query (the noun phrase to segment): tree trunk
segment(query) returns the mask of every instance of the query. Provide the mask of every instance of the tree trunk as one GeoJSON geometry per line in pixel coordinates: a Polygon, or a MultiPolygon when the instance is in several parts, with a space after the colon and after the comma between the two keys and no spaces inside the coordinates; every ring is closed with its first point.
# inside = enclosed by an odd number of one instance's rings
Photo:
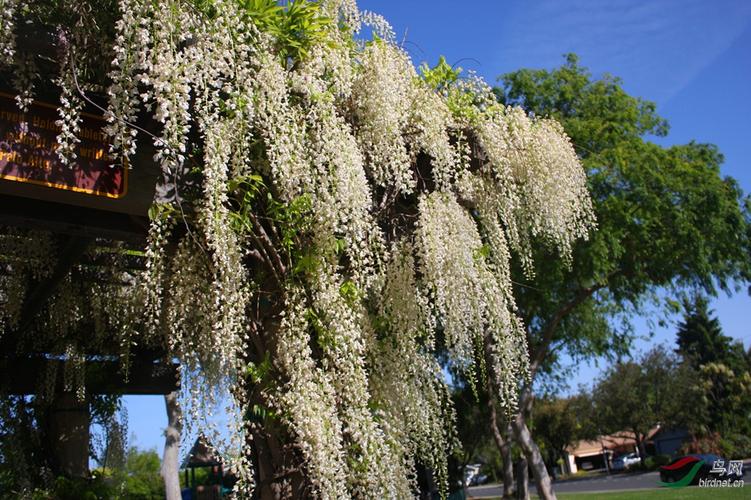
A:
{"type": "Polygon", "coordinates": [[[548,463],[551,464],[551,470],[552,480],[555,481],[557,476],[556,470],[557,468],[557,456],[555,451],[550,451],[548,454],[548,463]]]}
{"type": "MultiPolygon", "coordinates": [[[[504,498],[513,498],[515,490],[512,456],[511,451],[511,442],[510,440],[511,432],[507,432],[508,439],[505,440],[503,445],[500,450],[503,464],[503,486],[504,484],[503,494],[504,498]]],[[[508,427],[506,431],[510,431],[510,427],[508,427]]]]}
{"type": "Polygon", "coordinates": [[[180,440],[182,428],[182,412],[178,405],[177,398],[177,392],[174,391],[164,396],[168,422],[165,432],[165,442],[161,472],[165,486],[165,496],[166,500],[181,500],[181,491],[179,479],[179,456],[180,440]]]}
{"type": "MultiPolygon", "coordinates": [[[[299,479],[300,468],[293,453],[286,453],[283,445],[282,428],[276,425],[270,425],[261,418],[247,422],[247,435],[250,440],[255,470],[255,485],[254,498],[261,500],[278,500],[290,498],[302,498],[304,486],[299,479]]],[[[264,310],[263,315],[257,319],[257,342],[255,351],[250,358],[254,363],[261,363],[267,352],[274,353],[280,323],[278,311],[264,310]]],[[[248,382],[245,396],[249,407],[269,408],[269,404],[263,391],[253,384],[248,382]]]]}
{"type": "Polygon", "coordinates": [[[530,432],[526,424],[523,409],[512,422],[515,437],[521,448],[525,456],[531,465],[533,474],[537,488],[537,495],[544,500],[557,500],[552,488],[552,484],[539,449],[535,442],[532,440],[530,432]]]}
{"type": "Polygon", "coordinates": [[[261,500],[281,500],[311,497],[311,492],[310,484],[303,475],[303,466],[300,462],[300,457],[288,449],[280,443],[278,434],[270,433],[258,426],[250,426],[255,472],[255,488],[253,498],[261,500]]]}
{"type": "Polygon", "coordinates": [[[260,500],[278,500],[283,498],[291,492],[285,491],[282,484],[274,481],[275,474],[280,468],[279,460],[274,458],[280,453],[272,450],[270,441],[260,429],[252,434],[255,454],[257,460],[256,467],[256,493],[260,500]]]}
{"type": "Polygon", "coordinates": [[[488,397],[488,404],[490,411],[490,427],[496,444],[501,454],[503,469],[503,498],[512,498],[515,490],[514,483],[514,479],[513,464],[511,454],[510,432],[510,427],[507,427],[506,440],[500,431],[497,420],[497,413],[494,398],[488,397]]]}
{"type": "Polygon", "coordinates": [[[642,467],[646,467],[646,451],[645,444],[644,439],[645,441],[645,435],[634,431],[634,433],[637,443],[638,450],[642,467]]]}
{"type": "Polygon", "coordinates": [[[527,459],[522,456],[517,464],[517,479],[516,498],[519,500],[529,500],[528,468],[528,464],[527,459]]]}

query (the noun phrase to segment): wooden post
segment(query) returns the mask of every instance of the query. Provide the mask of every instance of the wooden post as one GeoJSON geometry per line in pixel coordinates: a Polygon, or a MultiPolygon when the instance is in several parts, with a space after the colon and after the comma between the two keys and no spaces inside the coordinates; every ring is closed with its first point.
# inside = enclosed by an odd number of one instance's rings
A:
{"type": "Polygon", "coordinates": [[[89,433],[90,419],[88,401],[79,401],[73,392],[65,392],[56,395],[50,410],[49,433],[54,465],[58,472],[69,477],[89,477],[89,433]]]}

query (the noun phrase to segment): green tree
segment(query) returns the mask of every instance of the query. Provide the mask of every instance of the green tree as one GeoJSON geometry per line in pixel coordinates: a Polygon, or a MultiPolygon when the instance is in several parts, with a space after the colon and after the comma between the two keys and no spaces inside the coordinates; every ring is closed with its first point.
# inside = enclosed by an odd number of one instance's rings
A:
{"type": "Polygon", "coordinates": [[[701,366],[711,363],[723,363],[736,370],[748,369],[746,357],[742,344],[723,334],[718,318],[711,316],[706,298],[698,296],[691,301],[686,301],[684,305],[685,311],[683,321],[678,325],[677,338],[677,352],[697,369],[701,366]]]}
{"type": "Polygon", "coordinates": [[[164,484],[159,472],[160,470],[160,460],[158,454],[153,450],[141,450],[135,447],[131,447],[128,451],[126,458],[122,498],[129,500],[156,500],[164,497],[164,484]]]}
{"type": "Polygon", "coordinates": [[[736,435],[748,435],[751,431],[751,373],[748,369],[744,370],[734,370],[729,365],[719,362],[712,362],[701,366],[699,370],[699,388],[703,397],[703,401],[707,408],[706,417],[700,430],[704,433],[718,432],[722,437],[733,440],[736,435]]]}
{"type": "Polygon", "coordinates": [[[596,436],[596,428],[591,416],[592,403],[587,394],[583,393],[568,398],[546,397],[542,398],[536,402],[531,420],[531,427],[537,441],[541,446],[543,454],[550,468],[554,467],[563,456],[564,449],[581,439],[589,439],[596,436]]]}
{"type": "MultiPolygon", "coordinates": [[[[626,352],[633,337],[629,319],[660,292],[675,295],[699,289],[711,296],[721,290],[731,292],[734,285],[748,282],[750,274],[751,230],[749,204],[735,180],[721,175],[720,168],[723,158],[715,145],[694,143],[664,147],[649,141],[650,136],[666,136],[669,124],[655,113],[655,104],[626,94],[619,79],[608,75],[596,80],[574,55],[567,55],[565,65],[552,71],[523,69],[503,76],[496,94],[503,103],[520,105],[537,116],[553,117],[563,125],[586,169],[599,227],[589,239],[577,244],[570,267],[552,259],[543,244],[535,247],[535,276],[531,277],[518,266],[515,271],[517,305],[527,327],[532,379],[556,375],[561,354],[568,354],[576,360],[604,355],[613,357],[626,352]]],[[[524,389],[520,413],[514,419],[515,432],[531,462],[539,483],[544,472],[539,451],[529,436],[525,414],[532,406],[532,383],[524,389]]],[[[670,311],[670,302],[665,301],[663,310],[670,311]]]]}
{"type": "Polygon", "coordinates": [[[741,343],[723,334],[719,321],[708,308],[708,301],[705,297],[698,296],[684,302],[685,311],[683,320],[678,326],[676,352],[682,356],[684,362],[698,372],[697,384],[701,392],[706,409],[705,419],[695,429],[700,435],[708,436],[718,433],[723,437],[732,441],[736,435],[747,434],[751,429],[748,422],[751,415],[751,375],[747,355],[741,343]]]}
{"type": "Polygon", "coordinates": [[[696,401],[700,399],[694,382],[696,375],[690,367],[680,363],[677,357],[662,347],[656,347],[638,359],[615,364],[599,379],[593,391],[594,421],[600,434],[622,435],[635,438],[643,466],[646,458],[645,442],[651,429],[658,425],[668,428],[678,426],[691,425],[693,417],[704,412],[696,401]]]}

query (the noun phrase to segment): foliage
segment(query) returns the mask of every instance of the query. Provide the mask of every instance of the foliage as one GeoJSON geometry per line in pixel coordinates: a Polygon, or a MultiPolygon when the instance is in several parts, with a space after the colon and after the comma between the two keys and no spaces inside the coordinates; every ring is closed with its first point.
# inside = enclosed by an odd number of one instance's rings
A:
{"type": "MultiPolygon", "coordinates": [[[[533,265],[516,261],[511,273],[519,312],[527,328],[532,375],[542,374],[548,385],[564,382],[560,359],[567,355],[577,361],[603,356],[612,361],[627,353],[634,337],[631,320],[652,301],[662,313],[674,312],[674,297],[700,291],[709,294],[738,288],[751,278],[751,204],[733,179],[720,176],[722,156],[714,145],[694,143],[664,147],[649,141],[650,136],[666,136],[668,123],[655,113],[655,104],[626,94],[617,78],[607,75],[595,80],[571,53],[562,67],[552,70],[522,70],[502,76],[503,87],[493,91],[501,103],[518,105],[534,116],[554,118],[563,126],[585,168],[599,230],[588,239],[580,239],[572,249],[570,260],[553,260],[544,245],[533,245],[533,265]],[[662,303],[657,298],[668,295],[662,303]]],[[[537,459],[534,464],[539,477],[545,472],[537,459]]],[[[524,413],[518,415],[518,425],[524,425],[524,413]]],[[[531,398],[532,387],[522,394],[531,398]]],[[[544,480],[539,480],[538,489],[544,487],[544,480]]]]}
{"type": "MultiPolygon", "coordinates": [[[[56,318],[81,301],[71,291],[92,299],[109,346],[121,346],[123,357],[134,347],[165,347],[167,359],[180,359],[187,425],[203,423],[224,396],[229,402],[231,444],[212,438],[239,479],[238,492],[249,495],[257,478],[261,497],[405,498],[414,494],[417,464],[432,470],[444,494],[448,488],[448,451],[453,447],[455,414],[440,361],[472,381],[480,370],[491,376],[489,386],[508,414],[515,410],[518,385],[527,373],[527,348],[511,282],[512,259],[529,271],[538,243],[566,262],[577,240],[587,238],[595,223],[581,163],[559,123],[498,104],[487,84],[475,77],[456,79],[443,67],[421,79],[387,23],[376,14],[360,13],[352,0],[292,1],[282,8],[269,1],[200,0],[120,0],[109,30],[90,32],[85,22],[61,26],[49,18],[51,29],[74,35],[55,45],[61,60],[48,60],[47,73],[61,95],[61,156],[72,163],[82,99],[78,61],[98,57],[77,40],[92,36],[113,55],[107,76],[82,87],[103,89],[113,156],[120,161],[147,151],[163,170],[140,274],[107,267],[116,285],[95,289],[71,272],[69,293],[53,295],[40,316],[56,318]],[[357,40],[363,25],[372,27],[374,40],[357,40]]],[[[0,279],[20,305],[33,272],[50,272],[55,260],[47,245],[27,245],[38,236],[23,233],[26,258],[0,279]]],[[[5,2],[0,48],[7,68],[22,69],[14,26],[33,23],[47,2],[5,2]]],[[[77,320],[61,332],[52,325],[42,325],[70,343],[63,358],[81,374],[89,345],[76,338],[85,323],[77,320]]],[[[81,2],[66,13],[76,19],[97,2],[81,2]]],[[[18,309],[2,310],[4,325],[17,323],[18,309]]]]}
{"type": "Polygon", "coordinates": [[[731,460],[736,459],[743,460],[749,456],[751,456],[751,438],[748,434],[736,433],[726,435],[720,441],[720,454],[725,457],[731,460]]]}
{"type": "Polygon", "coordinates": [[[57,477],[52,488],[45,490],[39,488],[30,493],[31,498],[38,500],[53,498],[63,500],[97,500],[114,497],[114,492],[110,485],[101,478],[95,475],[92,479],[57,477]]]}
{"type": "Polygon", "coordinates": [[[100,395],[94,397],[90,406],[91,430],[91,447],[90,454],[100,467],[120,470],[124,468],[128,449],[128,425],[127,412],[123,406],[120,398],[116,395],[100,395]]]}
{"type": "Polygon", "coordinates": [[[682,356],[683,362],[691,366],[698,374],[696,383],[707,411],[698,431],[702,434],[717,432],[724,437],[751,432],[748,421],[751,416],[751,366],[748,362],[742,343],[724,335],[717,318],[711,317],[706,298],[698,296],[691,301],[685,301],[684,319],[678,326],[676,352],[682,356]]]}
{"type": "Polygon", "coordinates": [[[665,454],[660,454],[656,455],[647,457],[645,461],[645,465],[648,470],[655,470],[661,466],[669,464],[672,460],[672,456],[665,454]]]}
{"type": "Polygon", "coordinates": [[[707,299],[697,295],[692,302],[688,301],[683,302],[685,312],[683,320],[678,326],[677,337],[677,352],[696,369],[710,363],[721,363],[729,366],[736,371],[748,369],[742,344],[723,334],[718,318],[710,316],[707,299]]]}
{"type": "Polygon", "coordinates": [[[6,396],[0,399],[0,491],[20,494],[25,491],[29,491],[33,486],[47,479],[43,477],[45,470],[44,451],[41,445],[41,432],[37,423],[32,405],[26,398],[19,396],[6,396]]]}
{"type": "Polygon", "coordinates": [[[306,0],[293,0],[281,6],[276,0],[238,0],[243,15],[253,22],[258,29],[273,36],[278,53],[285,65],[288,61],[297,62],[306,58],[310,49],[317,44],[328,43],[327,35],[332,19],[320,14],[320,3],[306,0]]]}
{"type": "Polygon", "coordinates": [[[30,485],[20,490],[10,487],[5,489],[6,484],[0,483],[3,488],[3,498],[27,498],[35,500],[45,500],[53,498],[57,500],[156,500],[164,498],[164,486],[160,473],[160,461],[156,451],[142,451],[133,447],[128,450],[127,459],[121,470],[103,469],[93,470],[91,478],[71,478],[59,476],[49,481],[47,485],[30,485]]]}
{"type": "Polygon", "coordinates": [[[128,451],[122,480],[124,484],[120,486],[123,498],[128,499],[156,500],[163,497],[164,493],[164,484],[160,472],[160,460],[158,454],[153,450],[140,450],[135,447],[131,447],[128,451]]]}
{"type": "MultiPolygon", "coordinates": [[[[575,358],[624,353],[630,345],[629,319],[657,290],[666,290],[671,294],[700,289],[714,294],[717,284],[723,291],[749,280],[751,212],[735,179],[720,176],[721,155],[714,145],[694,143],[663,147],[649,141],[650,136],[666,136],[668,123],[656,114],[654,103],[630,96],[623,90],[620,80],[608,75],[596,79],[569,54],[564,65],[554,70],[522,70],[503,76],[502,101],[519,105],[534,115],[553,117],[563,125],[585,167],[599,230],[575,246],[570,268],[546,257],[544,249],[537,249],[535,277],[529,280],[518,272],[514,280],[521,283],[515,297],[532,339],[531,351],[543,368],[553,368],[559,352],[567,352],[575,358]]],[[[670,302],[664,304],[666,312],[672,310],[670,302]]]]}
{"type": "Polygon", "coordinates": [[[687,365],[680,363],[675,355],[658,346],[648,352],[635,361],[620,362],[610,368],[598,381],[593,390],[592,397],[594,405],[593,416],[600,434],[616,434],[624,432],[631,432],[641,451],[642,464],[644,464],[644,442],[650,430],[658,424],[667,429],[682,426],[691,428],[707,409],[697,403],[700,399],[695,386],[696,374],[687,365]]]}
{"type": "Polygon", "coordinates": [[[743,434],[751,431],[749,420],[751,416],[751,373],[748,369],[741,371],[735,371],[730,366],[720,363],[709,363],[700,367],[698,384],[704,405],[708,408],[703,430],[716,430],[724,436],[738,433],[743,434]]]}
{"type": "MultiPolygon", "coordinates": [[[[22,497],[36,491],[54,490],[66,498],[75,498],[74,492],[90,483],[55,477],[52,444],[47,437],[50,426],[50,400],[44,395],[29,397],[4,395],[0,400],[0,491],[9,492],[22,497]]],[[[127,432],[127,420],[122,413],[118,413],[120,406],[120,397],[98,395],[89,397],[89,409],[92,425],[100,427],[103,432],[99,435],[95,434],[90,452],[92,459],[110,467],[125,464],[125,436],[127,432]]],[[[98,491],[107,486],[94,481],[90,485],[92,491],[98,491]]]]}
{"type": "Polygon", "coordinates": [[[438,63],[432,68],[425,63],[422,64],[419,69],[423,80],[430,87],[441,93],[447,93],[456,90],[455,86],[462,72],[462,68],[454,68],[448,64],[444,56],[440,56],[438,63]]]}
{"type": "Polygon", "coordinates": [[[476,76],[470,74],[468,78],[460,75],[464,70],[460,67],[454,68],[447,63],[445,57],[441,56],[437,64],[431,68],[425,62],[419,68],[421,76],[425,83],[444,97],[448,108],[456,119],[472,120],[476,119],[481,115],[478,104],[488,106],[488,102],[482,102],[482,94],[478,94],[473,87],[477,83],[476,76]]]}
{"type": "Polygon", "coordinates": [[[591,418],[592,404],[587,394],[582,393],[568,398],[545,397],[537,401],[532,414],[531,427],[549,466],[556,464],[563,456],[565,449],[580,440],[593,439],[598,435],[597,430],[591,418]]]}
{"type": "Polygon", "coordinates": [[[690,440],[682,444],[679,454],[722,454],[721,443],[721,436],[715,432],[713,433],[705,433],[695,436],[690,440]]]}
{"type": "Polygon", "coordinates": [[[463,470],[467,464],[480,463],[488,466],[490,470],[482,472],[497,478],[501,469],[499,451],[489,438],[488,419],[489,410],[486,401],[488,396],[481,391],[479,395],[481,399],[479,402],[469,385],[454,387],[452,397],[457,416],[456,424],[458,445],[454,451],[457,458],[459,468],[463,470]]]}
{"type": "MultiPolygon", "coordinates": [[[[751,248],[751,205],[734,180],[720,176],[722,157],[715,146],[693,143],[664,148],[650,141],[650,136],[666,136],[668,123],[657,115],[655,104],[626,94],[619,79],[607,75],[595,80],[571,53],[562,67],[552,70],[521,70],[502,76],[502,87],[492,89],[498,102],[520,106],[535,117],[551,117],[562,125],[586,171],[598,230],[575,243],[569,259],[553,259],[547,245],[533,244],[529,247],[532,258],[515,260],[510,271],[516,304],[526,329],[532,373],[536,390],[542,385],[550,389],[565,383],[567,372],[560,362],[568,355],[576,363],[584,359],[604,356],[611,362],[628,353],[634,336],[630,320],[661,293],[668,295],[661,312],[674,312],[676,302],[669,297],[703,290],[711,294],[719,289],[728,290],[749,280],[751,266],[747,257],[751,248]]],[[[443,60],[433,69],[422,70],[435,89],[459,77],[443,60]]],[[[532,383],[523,394],[528,398],[524,409],[532,407],[532,383]]],[[[526,412],[520,412],[519,422],[525,425],[526,412]]]]}
{"type": "MultiPolygon", "coordinates": [[[[211,474],[211,470],[208,468],[195,468],[193,472],[189,473],[190,483],[192,485],[209,485],[214,483],[214,479],[211,474]]],[[[188,487],[188,483],[185,482],[184,470],[180,470],[180,485],[182,489],[188,487]]]]}

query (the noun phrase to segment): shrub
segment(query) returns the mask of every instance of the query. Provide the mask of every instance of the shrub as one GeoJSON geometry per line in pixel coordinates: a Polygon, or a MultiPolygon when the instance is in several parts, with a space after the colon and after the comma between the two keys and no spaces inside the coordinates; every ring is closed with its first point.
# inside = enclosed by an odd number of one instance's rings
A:
{"type": "Polygon", "coordinates": [[[720,439],[719,446],[724,456],[729,459],[743,459],[751,456],[751,437],[741,434],[733,434],[720,439]]]}
{"type": "Polygon", "coordinates": [[[654,470],[663,465],[668,464],[671,460],[671,456],[666,454],[658,454],[658,455],[647,457],[645,461],[646,469],[649,470],[654,470]]]}

